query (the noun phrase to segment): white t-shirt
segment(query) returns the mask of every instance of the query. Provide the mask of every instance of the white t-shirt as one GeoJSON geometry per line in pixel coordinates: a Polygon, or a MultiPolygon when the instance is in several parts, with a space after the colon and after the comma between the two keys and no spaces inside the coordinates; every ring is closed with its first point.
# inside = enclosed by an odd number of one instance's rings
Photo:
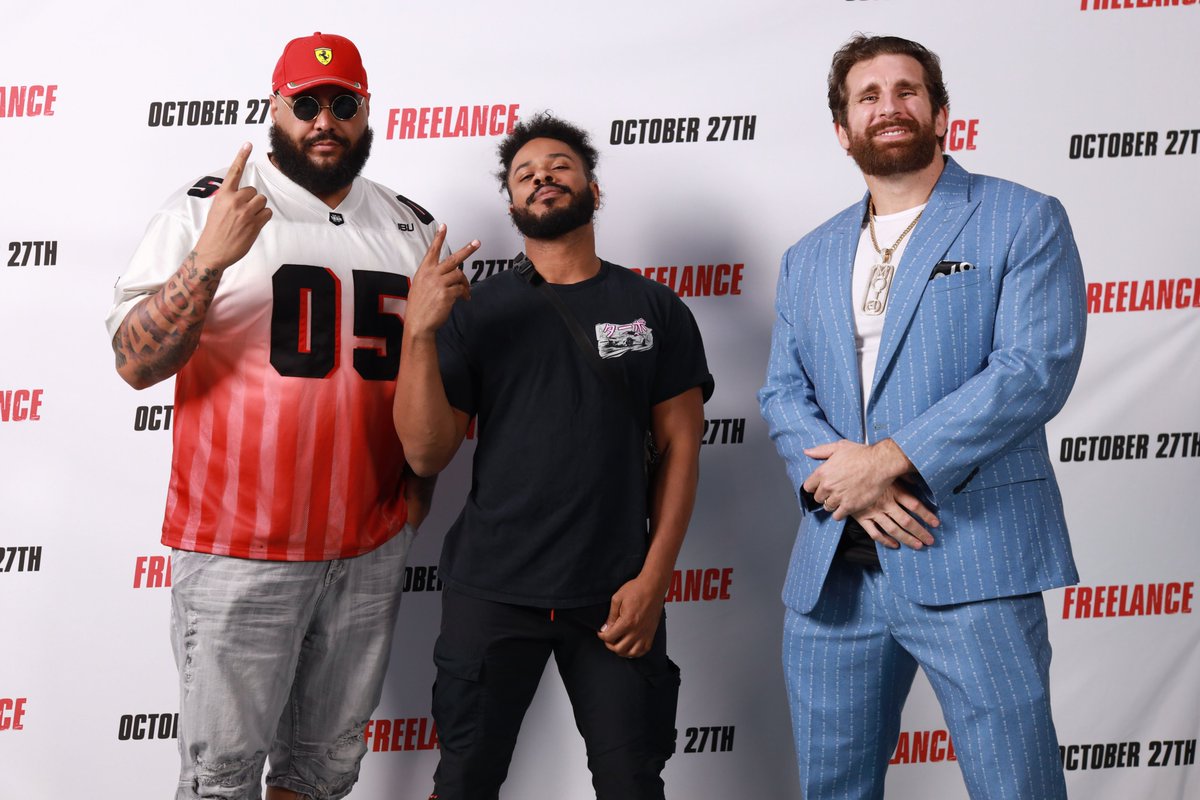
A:
{"type": "MultiPolygon", "coordinates": [[[[854,314],[855,342],[862,387],[862,404],[865,430],[865,411],[874,381],[874,376],[887,308],[886,304],[883,312],[874,316],[863,311],[873,266],[882,263],[882,256],[874,248],[868,226],[864,224],[856,253],[852,278],[852,303],[854,314]]],[[[926,204],[897,213],[875,217],[875,227],[876,239],[881,249],[891,246],[917,215],[924,209],[926,204]]],[[[895,267],[896,274],[903,268],[902,256],[913,235],[911,230],[892,254],[889,263],[895,267]]]]}
{"type": "MultiPolygon", "coordinates": [[[[176,376],[172,463],[162,543],[180,549],[267,560],[323,560],[361,555],[390,539],[406,522],[402,449],[394,430],[391,413],[408,285],[432,238],[435,226],[429,214],[380,185],[360,177],[337,209],[332,209],[263,159],[247,165],[241,183],[265,195],[273,214],[246,256],[225,271],[207,316],[197,350],[176,376]]],[[[121,280],[106,324],[112,337],[129,311],[173,275],[199,239],[219,180],[209,177],[177,192],[154,217],[121,280]]]]}

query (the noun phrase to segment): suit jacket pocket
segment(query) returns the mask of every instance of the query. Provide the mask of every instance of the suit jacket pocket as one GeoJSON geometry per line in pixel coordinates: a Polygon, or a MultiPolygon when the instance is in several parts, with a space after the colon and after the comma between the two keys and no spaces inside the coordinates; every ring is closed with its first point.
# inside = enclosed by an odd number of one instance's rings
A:
{"type": "Polygon", "coordinates": [[[948,275],[938,276],[930,279],[932,289],[936,292],[944,292],[967,287],[980,281],[984,271],[983,267],[977,266],[973,269],[948,275]]]}
{"type": "Polygon", "coordinates": [[[983,465],[978,470],[961,488],[961,492],[968,492],[1021,482],[1045,479],[1050,474],[1051,467],[1045,454],[1040,450],[1032,448],[1024,448],[999,454],[983,465]]]}

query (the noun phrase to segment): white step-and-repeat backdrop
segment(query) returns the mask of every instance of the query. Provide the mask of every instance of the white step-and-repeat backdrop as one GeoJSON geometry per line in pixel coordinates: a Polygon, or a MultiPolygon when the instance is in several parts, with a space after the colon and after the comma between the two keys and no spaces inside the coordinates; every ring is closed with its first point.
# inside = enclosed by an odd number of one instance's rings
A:
{"type": "MultiPolygon", "coordinates": [[[[665,771],[669,798],[798,798],[779,652],[782,611],[778,596],[799,513],[754,401],[764,375],[778,257],[792,241],[862,195],[862,179],[833,136],[824,96],[830,54],[856,30],[917,38],[942,56],[952,101],[948,150],[970,170],[1007,177],[1059,197],[1070,213],[1089,281],[1088,347],[1073,397],[1048,430],[1084,583],[1049,593],[1055,710],[1071,796],[1085,800],[1200,797],[1195,749],[1200,726],[1200,641],[1195,584],[1200,565],[1193,501],[1200,486],[1200,266],[1194,196],[1200,172],[1200,83],[1196,79],[1200,3],[1195,0],[852,0],[559,3],[542,2],[89,4],[48,1],[5,7],[0,65],[0,172],[6,184],[0,228],[0,798],[163,798],[176,783],[176,680],[167,638],[170,564],[158,540],[168,471],[172,384],[136,393],[118,379],[103,324],[113,287],[152,213],[172,190],[224,167],[245,139],[266,151],[268,79],[285,40],[317,30],[348,35],[361,47],[371,80],[375,147],[365,173],[423,204],[448,224],[452,242],[484,241],[466,270],[474,280],[506,268],[520,245],[493,177],[497,139],[514,120],[546,108],[589,129],[602,152],[599,177],[606,199],[597,221],[601,255],[673,286],[697,315],[719,388],[707,406],[700,495],[669,603],[671,652],[684,671],[676,754],[665,771]]],[[[442,534],[457,512],[470,475],[470,444],[442,476],[434,511],[413,551],[385,698],[367,730],[369,748],[356,798],[425,798],[439,751],[428,705],[440,589],[436,568],[442,534]]],[[[583,751],[556,675],[550,669],[525,724],[504,798],[590,798],[583,751]]],[[[888,798],[961,798],[967,796],[929,684],[917,678],[888,778],[888,798]]]]}

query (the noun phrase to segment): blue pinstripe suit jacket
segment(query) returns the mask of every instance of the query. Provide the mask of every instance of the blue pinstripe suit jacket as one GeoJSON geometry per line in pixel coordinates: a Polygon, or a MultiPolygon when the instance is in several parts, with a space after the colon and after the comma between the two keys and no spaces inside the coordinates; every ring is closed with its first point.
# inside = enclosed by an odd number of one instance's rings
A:
{"type": "MultiPolygon", "coordinates": [[[[917,603],[938,605],[1029,593],[1077,582],[1060,496],[1049,457],[1044,426],[1064,405],[1080,365],[1086,324],[1085,285],[1079,256],[1065,211],[1057,200],[1011,182],[968,173],[949,158],[894,276],[866,418],[870,442],[891,436],[917,468],[916,493],[941,519],[934,546],[919,550],[877,548],[883,568],[896,590],[917,603]],[[930,280],[932,270],[942,260],[971,262],[976,269],[930,280]]],[[[794,244],[782,258],[767,380],[759,395],[761,410],[801,502],[802,515],[783,594],[785,604],[803,614],[815,606],[844,525],[807,498],[801,484],[820,463],[804,455],[803,448],[841,439],[864,442],[861,385],[854,346],[851,274],[868,201],[865,197],[794,244]]]]}

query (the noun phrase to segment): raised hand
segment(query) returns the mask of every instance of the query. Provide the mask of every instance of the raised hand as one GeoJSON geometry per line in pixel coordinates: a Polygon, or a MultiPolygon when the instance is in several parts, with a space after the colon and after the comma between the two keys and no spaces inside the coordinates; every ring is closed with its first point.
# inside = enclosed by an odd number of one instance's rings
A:
{"type": "Polygon", "coordinates": [[[206,267],[224,269],[241,259],[254,243],[259,233],[272,216],[272,210],[266,207],[266,198],[251,187],[239,187],[252,147],[250,143],[245,143],[239,150],[220,188],[215,195],[205,226],[194,249],[197,263],[206,267]]]}
{"type": "Polygon", "coordinates": [[[444,260],[438,261],[446,236],[446,225],[440,225],[410,285],[406,306],[403,343],[393,409],[393,419],[397,433],[404,447],[405,459],[415,473],[422,476],[431,476],[441,471],[449,462],[464,438],[468,422],[467,415],[449,405],[438,362],[436,332],[446,321],[455,303],[470,296],[469,282],[458,266],[481,245],[476,239],[444,260]]]}
{"type": "Polygon", "coordinates": [[[442,261],[438,260],[445,241],[447,229],[445,225],[439,225],[432,241],[411,283],[406,305],[405,331],[413,336],[430,336],[445,323],[455,302],[470,298],[470,283],[460,268],[465,259],[479,248],[481,242],[474,240],[442,261]]]}

